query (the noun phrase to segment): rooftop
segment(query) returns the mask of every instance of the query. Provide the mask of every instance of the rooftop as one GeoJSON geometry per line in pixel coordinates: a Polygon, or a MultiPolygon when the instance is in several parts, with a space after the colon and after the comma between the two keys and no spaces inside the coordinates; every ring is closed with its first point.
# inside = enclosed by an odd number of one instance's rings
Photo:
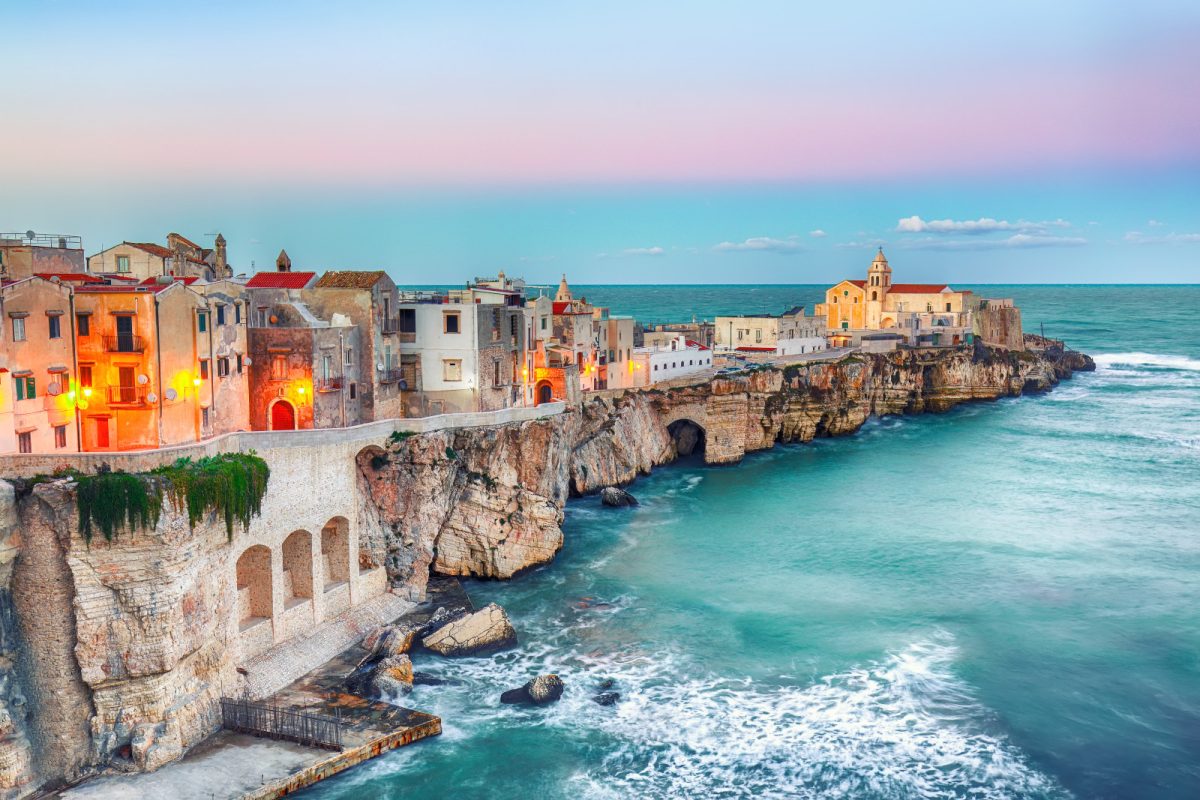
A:
{"type": "Polygon", "coordinates": [[[321,276],[314,285],[315,288],[330,288],[371,289],[380,280],[386,276],[386,272],[382,270],[372,270],[370,271],[328,271],[321,276]]]}
{"type": "Polygon", "coordinates": [[[0,244],[25,246],[46,247],[65,249],[82,249],[82,241],[80,236],[73,235],[38,233],[30,230],[23,233],[0,233],[0,244]]]}
{"type": "Polygon", "coordinates": [[[308,287],[316,277],[316,272],[301,272],[283,271],[281,272],[258,272],[245,284],[249,288],[301,289],[308,287]]]}

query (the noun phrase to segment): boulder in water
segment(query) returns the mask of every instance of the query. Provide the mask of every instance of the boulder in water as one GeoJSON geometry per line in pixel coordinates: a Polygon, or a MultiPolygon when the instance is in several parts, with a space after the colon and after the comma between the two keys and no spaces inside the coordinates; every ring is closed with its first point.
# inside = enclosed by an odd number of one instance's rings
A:
{"type": "Polygon", "coordinates": [[[540,675],[529,681],[521,687],[503,692],[500,699],[503,704],[524,704],[543,705],[555,702],[561,698],[565,687],[563,682],[559,676],[555,674],[540,675]]]}
{"type": "Polygon", "coordinates": [[[620,693],[613,691],[606,691],[597,694],[592,698],[594,702],[602,706],[613,706],[620,698],[620,693]]]}
{"type": "Polygon", "coordinates": [[[371,686],[376,695],[383,698],[393,697],[410,692],[413,686],[413,671],[411,659],[408,655],[402,655],[390,656],[378,662],[374,669],[371,679],[371,686]]]}
{"type": "Polygon", "coordinates": [[[612,507],[618,507],[637,506],[638,502],[635,497],[623,489],[610,486],[603,489],[600,494],[601,501],[604,505],[612,507]]]}
{"type": "Polygon", "coordinates": [[[482,654],[517,645],[516,633],[505,611],[495,603],[491,603],[478,611],[454,620],[444,625],[423,640],[424,647],[443,656],[464,656],[482,654]]]}

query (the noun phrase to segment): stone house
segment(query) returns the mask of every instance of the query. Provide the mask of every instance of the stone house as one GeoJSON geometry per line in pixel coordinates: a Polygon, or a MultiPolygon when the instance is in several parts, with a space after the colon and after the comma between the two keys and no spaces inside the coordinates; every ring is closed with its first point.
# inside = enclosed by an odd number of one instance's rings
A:
{"type": "Polygon", "coordinates": [[[87,268],[90,273],[132,278],[139,281],[162,276],[193,277],[211,281],[231,277],[232,271],[227,258],[227,242],[221,234],[217,234],[213,248],[203,248],[179,234],[169,233],[166,246],[143,242],[122,242],[88,257],[87,268]]]}
{"type": "Polygon", "coordinates": [[[190,286],[205,297],[209,309],[207,330],[212,357],[211,374],[213,396],[210,415],[210,426],[213,435],[250,429],[249,398],[249,374],[246,362],[249,351],[249,333],[250,313],[249,296],[244,279],[223,279],[211,282],[196,281],[190,286]]]}
{"type": "Polygon", "coordinates": [[[333,312],[327,320],[318,316],[304,303],[304,292],[317,282],[316,272],[291,272],[289,263],[283,271],[258,273],[246,283],[252,310],[248,335],[249,359],[249,397],[250,425],[252,430],[280,430],[343,427],[366,422],[358,389],[364,378],[360,371],[361,331],[345,313],[333,312]]]}
{"type": "Polygon", "coordinates": [[[79,445],[75,414],[73,326],[75,321],[72,291],[68,283],[35,275],[0,285],[0,453],[77,452],[79,445]]]}
{"type": "Polygon", "coordinates": [[[53,234],[37,234],[30,231],[25,233],[0,233],[0,280],[15,281],[37,274],[83,273],[87,270],[80,236],[53,234]]]}
{"type": "Polygon", "coordinates": [[[826,349],[825,318],[819,315],[806,315],[803,306],[797,306],[779,315],[718,316],[714,323],[716,347],[725,350],[768,353],[778,356],[784,356],[816,352],[826,349]]]}
{"type": "MultiPolygon", "coordinates": [[[[401,369],[400,341],[405,338],[412,340],[415,335],[411,313],[405,316],[404,326],[407,330],[401,331],[397,302],[398,293],[395,284],[383,270],[368,271],[330,271],[323,274],[311,287],[302,292],[303,301],[318,317],[329,319],[335,314],[344,315],[359,327],[361,346],[351,353],[361,379],[355,390],[364,421],[402,417],[406,415],[405,392],[417,385],[415,373],[410,382],[401,369]]],[[[344,384],[339,387],[329,386],[329,391],[349,392],[349,386],[344,384]]]]}

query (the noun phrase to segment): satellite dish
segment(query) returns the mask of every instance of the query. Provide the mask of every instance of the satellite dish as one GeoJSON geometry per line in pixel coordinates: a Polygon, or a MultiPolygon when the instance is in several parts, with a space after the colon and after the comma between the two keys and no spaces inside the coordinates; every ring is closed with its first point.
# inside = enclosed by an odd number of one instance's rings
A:
{"type": "Polygon", "coordinates": [[[397,385],[399,390],[403,391],[408,389],[407,381],[404,379],[400,379],[397,385]]]}
{"type": "Polygon", "coordinates": [[[144,374],[139,374],[137,377],[137,383],[140,385],[146,385],[149,381],[148,377],[144,374]]]}
{"type": "Polygon", "coordinates": [[[56,396],[62,393],[62,389],[61,384],[57,382],[50,382],[47,387],[47,393],[52,396],[56,396]]]}
{"type": "Polygon", "coordinates": [[[178,396],[177,391],[173,388],[168,388],[165,392],[165,396],[166,400],[171,401],[175,400],[178,396]]]}
{"type": "Polygon", "coordinates": [[[251,358],[247,356],[243,359],[243,363],[248,366],[252,365],[253,363],[251,358]]]}
{"type": "Polygon", "coordinates": [[[156,394],[151,392],[146,395],[147,402],[152,403],[152,404],[157,402],[158,398],[156,394]]]}
{"type": "Polygon", "coordinates": [[[381,363],[377,363],[377,371],[382,372],[384,369],[384,365],[381,363]]]}

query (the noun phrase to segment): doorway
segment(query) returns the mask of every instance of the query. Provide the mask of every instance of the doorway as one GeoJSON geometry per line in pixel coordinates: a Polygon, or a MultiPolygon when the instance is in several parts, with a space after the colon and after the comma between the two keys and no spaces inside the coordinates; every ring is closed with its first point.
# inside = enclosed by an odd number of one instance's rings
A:
{"type": "Polygon", "coordinates": [[[272,405],[270,413],[270,430],[294,430],[296,426],[295,410],[293,406],[289,401],[280,399],[272,405]]]}

